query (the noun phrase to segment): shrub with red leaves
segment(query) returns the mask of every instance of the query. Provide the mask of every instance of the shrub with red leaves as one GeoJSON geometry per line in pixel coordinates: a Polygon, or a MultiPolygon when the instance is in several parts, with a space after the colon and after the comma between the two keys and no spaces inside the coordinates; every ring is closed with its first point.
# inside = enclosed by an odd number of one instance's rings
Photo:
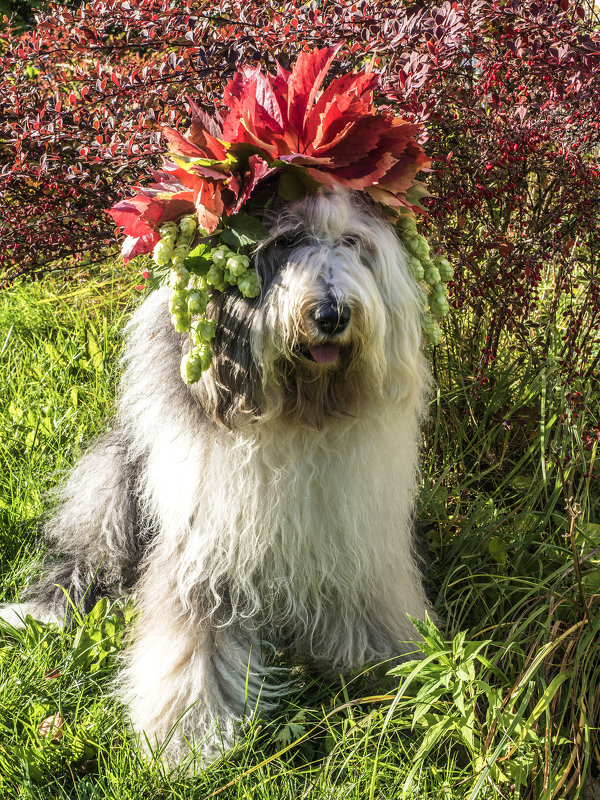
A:
{"type": "MultiPolygon", "coordinates": [[[[287,69],[301,50],[343,43],[330,74],[340,75],[370,62],[380,74],[379,103],[392,112],[426,124],[421,141],[433,162],[428,209],[423,225],[454,262],[456,278],[452,288],[456,304],[471,311],[469,337],[479,342],[487,360],[493,357],[503,330],[510,330],[543,354],[545,342],[537,340],[529,322],[532,311],[546,305],[549,313],[572,313],[564,344],[564,359],[583,350],[589,369],[596,367],[600,292],[598,281],[600,178],[600,33],[577,0],[483,0],[407,5],[397,2],[322,3],[237,1],[176,3],[171,0],[93,0],[75,12],[59,4],[49,4],[32,29],[22,34],[8,26],[0,35],[0,267],[7,283],[19,276],[40,276],[52,266],[65,266],[118,251],[113,222],[105,211],[137,182],[144,183],[166,146],[158,128],[162,123],[185,132],[189,126],[190,98],[208,113],[223,105],[223,88],[240,65],[258,63],[273,72],[277,60],[287,69]],[[571,303],[576,291],[585,294],[585,303],[571,303]],[[550,274],[555,291],[546,291],[550,274]]],[[[455,315],[455,340],[460,339],[463,315],[455,315]]]]}

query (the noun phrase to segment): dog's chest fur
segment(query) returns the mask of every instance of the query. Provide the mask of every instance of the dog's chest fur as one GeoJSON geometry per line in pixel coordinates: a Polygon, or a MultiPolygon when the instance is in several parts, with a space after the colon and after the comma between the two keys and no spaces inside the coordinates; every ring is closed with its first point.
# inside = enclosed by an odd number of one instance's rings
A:
{"type": "Polygon", "coordinates": [[[379,581],[393,569],[402,582],[403,560],[397,556],[410,544],[408,511],[414,488],[417,464],[405,455],[415,450],[412,441],[416,433],[408,416],[388,408],[387,415],[340,421],[325,431],[283,429],[271,424],[237,433],[220,430],[207,423],[193,438],[182,434],[171,439],[170,449],[158,442],[155,455],[149,455],[146,485],[156,513],[162,514],[160,549],[179,553],[177,586],[184,605],[198,604],[203,613],[213,613],[224,620],[234,610],[250,617],[262,615],[264,623],[298,631],[326,603],[336,604],[343,596],[346,612],[354,605],[356,612],[377,593],[379,581]],[[196,498],[192,515],[183,520],[182,513],[189,514],[191,496],[196,498]]]}

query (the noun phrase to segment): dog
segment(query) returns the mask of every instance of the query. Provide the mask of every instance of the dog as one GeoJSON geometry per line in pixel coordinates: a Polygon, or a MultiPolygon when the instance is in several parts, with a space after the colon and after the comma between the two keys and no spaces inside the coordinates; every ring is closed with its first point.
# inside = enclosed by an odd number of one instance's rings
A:
{"type": "Polygon", "coordinates": [[[1,617],[18,626],[26,616],[67,625],[72,603],[85,613],[101,598],[134,594],[138,616],[118,677],[118,694],[127,707],[133,729],[149,747],[163,746],[166,760],[177,764],[196,746],[206,764],[232,747],[247,717],[272,710],[286,690],[271,666],[276,651],[329,670],[346,671],[403,655],[416,634],[408,615],[423,619],[429,608],[412,539],[414,500],[417,488],[420,430],[430,379],[421,341],[419,289],[408,268],[407,254],[388,221],[358,191],[324,190],[271,212],[268,236],[252,257],[263,286],[259,297],[247,300],[235,288],[213,295],[208,313],[217,323],[212,365],[195,385],[184,385],[178,368],[190,338],[174,331],[169,318],[167,288],[151,293],[127,325],[124,367],[114,422],[74,467],[45,533],[56,556],[22,603],[3,607],[1,617]]]}

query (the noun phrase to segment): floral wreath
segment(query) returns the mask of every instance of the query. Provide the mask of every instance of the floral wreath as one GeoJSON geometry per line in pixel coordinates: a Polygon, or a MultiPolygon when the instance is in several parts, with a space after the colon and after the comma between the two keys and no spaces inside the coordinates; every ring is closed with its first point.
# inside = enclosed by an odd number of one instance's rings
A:
{"type": "Polygon", "coordinates": [[[175,330],[190,333],[190,350],[182,359],[181,374],[186,383],[196,382],[212,362],[210,343],[215,334],[215,323],[205,315],[211,292],[236,286],[244,297],[256,297],[260,292],[260,279],[250,264],[252,249],[269,234],[257,215],[278,197],[292,201],[323,188],[345,187],[367,193],[395,222],[397,232],[410,254],[409,265],[423,292],[422,329],[432,345],[441,341],[441,331],[434,317],[442,317],[449,311],[445,285],[454,275],[446,258],[431,259],[428,241],[417,232],[414,214],[427,190],[414,176],[430,166],[428,158],[415,138],[421,127],[373,106],[373,95],[379,77],[369,70],[341,75],[320,89],[340,46],[300,53],[291,72],[278,65],[276,75],[262,73],[260,66],[242,68],[225,87],[223,99],[228,111],[210,117],[189,99],[193,121],[186,136],[171,128],[161,129],[169,144],[169,155],[160,171],[152,171],[156,182],[114,205],[109,213],[126,234],[122,252],[125,263],[138,255],[152,253],[156,267],[153,280],[156,286],[168,278],[171,287],[170,310],[175,330]]]}

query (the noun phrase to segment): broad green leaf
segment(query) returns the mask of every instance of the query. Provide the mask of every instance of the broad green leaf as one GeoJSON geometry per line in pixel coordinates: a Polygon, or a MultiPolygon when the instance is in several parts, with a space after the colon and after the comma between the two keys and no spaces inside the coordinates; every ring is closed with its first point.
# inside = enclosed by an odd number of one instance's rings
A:
{"type": "Polygon", "coordinates": [[[452,644],[452,650],[454,655],[456,656],[462,653],[466,637],[466,631],[460,631],[454,638],[452,644]]]}
{"type": "Polygon", "coordinates": [[[434,703],[447,693],[446,687],[441,686],[435,687],[423,687],[414,700],[416,709],[414,713],[411,728],[412,730],[416,726],[420,719],[429,712],[434,703]]]}
{"type": "Polygon", "coordinates": [[[456,674],[458,679],[462,681],[469,682],[475,680],[475,667],[473,661],[468,660],[460,663],[457,669],[456,674]]]}
{"type": "Polygon", "coordinates": [[[227,226],[223,231],[221,235],[221,240],[227,244],[237,249],[250,245],[255,245],[269,236],[269,232],[258,218],[248,214],[242,213],[227,218],[227,226]]]}
{"type": "MultiPolygon", "coordinates": [[[[464,689],[465,688],[463,683],[459,682],[455,686],[452,693],[454,703],[460,713],[464,715],[466,711],[466,707],[464,689]]],[[[468,703],[468,697],[467,700],[468,703]]]]}
{"type": "Polygon", "coordinates": [[[557,674],[546,688],[536,704],[527,721],[527,725],[531,726],[546,709],[549,705],[562,683],[569,678],[572,670],[568,669],[557,674]]]}
{"type": "Polygon", "coordinates": [[[293,164],[277,159],[272,162],[271,166],[279,170],[281,173],[279,181],[278,194],[287,201],[292,202],[308,194],[314,194],[320,189],[320,184],[312,178],[308,170],[305,166],[293,164]]]}
{"type": "Polygon", "coordinates": [[[189,271],[197,275],[203,275],[207,273],[212,263],[212,260],[208,254],[208,249],[206,243],[200,243],[190,251],[184,262],[184,266],[189,271]]]}
{"type": "Polygon", "coordinates": [[[506,552],[504,543],[502,538],[498,536],[493,536],[488,543],[488,550],[490,554],[500,566],[504,566],[506,562],[506,552]]]}
{"type": "Polygon", "coordinates": [[[467,745],[472,753],[476,752],[477,749],[475,741],[476,729],[476,722],[473,708],[468,707],[464,716],[460,718],[457,723],[457,728],[459,731],[463,740],[467,745]]]}
{"type": "Polygon", "coordinates": [[[595,545],[600,545],[600,524],[587,522],[583,522],[578,525],[585,538],[590,544],[595,545]]]}

